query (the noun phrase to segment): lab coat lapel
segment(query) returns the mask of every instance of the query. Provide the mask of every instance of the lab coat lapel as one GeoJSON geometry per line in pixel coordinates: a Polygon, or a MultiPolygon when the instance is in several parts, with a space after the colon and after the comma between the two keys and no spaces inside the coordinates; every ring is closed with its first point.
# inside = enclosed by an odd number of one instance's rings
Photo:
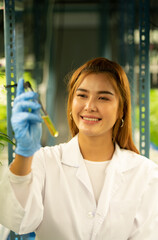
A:
{"type": "Polygon", "coordinates": [[[64,144],[61,144],[61,149],[62,147],[61,152],[62,152],[61,163],[68,166],[78,168],[79,166],[81,156],[79,155],[81,155],[78,143],[78,139],[77,134],[75,137],[71,139],[68,143],[64,144]]]}
{"type": "Polygon", "coordinates": [[[87,170],[83,159],[80,161],[80,166],[77,171],[76,176],[78,179],[90,193],[94,201],[95,201],[94,196],[94,194],[92,186],[87,170]]]}
{"type": "Polygon", "coordinates": [[[69,141],[66,145],[63,145],[63,153],[61,162],[66,165],[68,166],[77,168],[76,175],[77,178],[84,186],[90,193],[93,197],[94,199],[94,195],[90,179],[85,165],[84,160],[80,151],[79,145],[78,142],[78,135],[77,135],[69,141]]]}

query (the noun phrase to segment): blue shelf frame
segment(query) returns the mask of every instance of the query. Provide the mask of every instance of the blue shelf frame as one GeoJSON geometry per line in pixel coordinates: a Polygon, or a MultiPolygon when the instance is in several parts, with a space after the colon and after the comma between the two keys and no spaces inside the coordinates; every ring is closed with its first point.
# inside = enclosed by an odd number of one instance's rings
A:
{"type": "Polygon", "coordinates": [[[140,0],[139,3],[139,24],[140,40],[140,44],[139,65],[139,116],[140,128],[139,126],[140,134],[140,153],[145,156],[149,158],[150,140],[150,83],[149,64],[150,66],[149,59],[149,33],[150,29],[149,20],[149,0],[140,0]]]}
{"type": "MultiPolygon", "coordinates": [[[[14,85],[16,82],[16,62],[15,33],[15,4],[14,0],[5,0],[4,3],[4,32],[5,48],[6,68],[6,81],[7,85],[14,85]]],[[[14,137],[12,129],[10,120],[11,118],[11,111],[13,103],[15,96],[15,87],[12,87],[7,89],[7,132],[11,139],[15,142],[14,137]]],[[[13,159],[14,155],[14,147],[10,144],[8,144],[8,157],[9,163],[11,163],[13,159]]]]}
{"type": "MultiPolygon", "coordinates": [[[[9,85],[13,85],[17,82],[16,79],[17,74],[16,63],[16,45],[15,41],[16,41],[15,20],[15,0],[4,0],[4,36],[5,48],[6,68],[6,84],[9,85]]],[[[13,87],[7,89],[7,133],[13,141],[15,141],[14,136],[12,129],[10,120],[11,118],[11,112],[16,92],[14,85],[13,87]]],[[[8,240],[33,240],[36,234],[32,233],[23,235],[19,235],[11,231],[8,240]]],[[[8,161],[9,165],[11,163],[13,159],[15,154],[14,150],[14,146],[10,144],[8,144],[8,161]]]]}

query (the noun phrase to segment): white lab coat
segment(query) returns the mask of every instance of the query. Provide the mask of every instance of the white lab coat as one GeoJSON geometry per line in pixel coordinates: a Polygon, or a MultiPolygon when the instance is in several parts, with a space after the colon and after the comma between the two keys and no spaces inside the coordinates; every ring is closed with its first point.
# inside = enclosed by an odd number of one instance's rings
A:
{"type": "MultiPolygon", "coordinates": [[[[158,240],[158,166],[149,160],[131,151],[120,149],[116,143],[115,152],[106,172],[105,180],[97,207],[90,180],[85,165],[85,164],[79,149],[78,138],[76,135],[70,142],[56,146],[42,148],[35,154],[32,168],[32,172],[28,177],[32,177],[31,187],[30,192],[25,209],[18,202],[9,182],[10,174],[8,170],[0,185],[0,223],[20,234],[35,231],[37,235],[35,239],[42,240],[158,240]]],[[[17,181],[25,181],[26,177],[17,177],[17,181]]]]}
{"type": "Polygon", "coordinates": [[[7,240],[10,232],[10,230],[1,225],[0,226],[0,240],[7,240]]]}

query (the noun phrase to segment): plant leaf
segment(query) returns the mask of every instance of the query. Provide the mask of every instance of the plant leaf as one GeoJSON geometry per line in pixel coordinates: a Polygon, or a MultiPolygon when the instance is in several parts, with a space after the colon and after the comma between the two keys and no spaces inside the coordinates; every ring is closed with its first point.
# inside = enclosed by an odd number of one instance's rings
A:
{"type": "MultiPolygon", "coordinates": [[[[1,140],[5,141],[14,145],[16,145],[9,137],[9,136],[1,132],[0,133],[0,140],[1,140]]],[[[2,143],[1,144],[2,146],[2,143]]]]}

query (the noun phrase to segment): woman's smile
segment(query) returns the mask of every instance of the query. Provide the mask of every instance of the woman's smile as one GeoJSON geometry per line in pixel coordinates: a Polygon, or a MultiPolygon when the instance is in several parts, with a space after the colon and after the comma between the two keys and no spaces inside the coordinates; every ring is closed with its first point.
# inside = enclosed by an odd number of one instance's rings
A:
{"type": "Polygon", "coordinates": [[[82,118],[84,122],[85,120],[85,123],[90,124],[96,123],[102,120],[100,119],[102,118],[100,118],[93,116],[81,116],[81,120],[82,118]]]}

